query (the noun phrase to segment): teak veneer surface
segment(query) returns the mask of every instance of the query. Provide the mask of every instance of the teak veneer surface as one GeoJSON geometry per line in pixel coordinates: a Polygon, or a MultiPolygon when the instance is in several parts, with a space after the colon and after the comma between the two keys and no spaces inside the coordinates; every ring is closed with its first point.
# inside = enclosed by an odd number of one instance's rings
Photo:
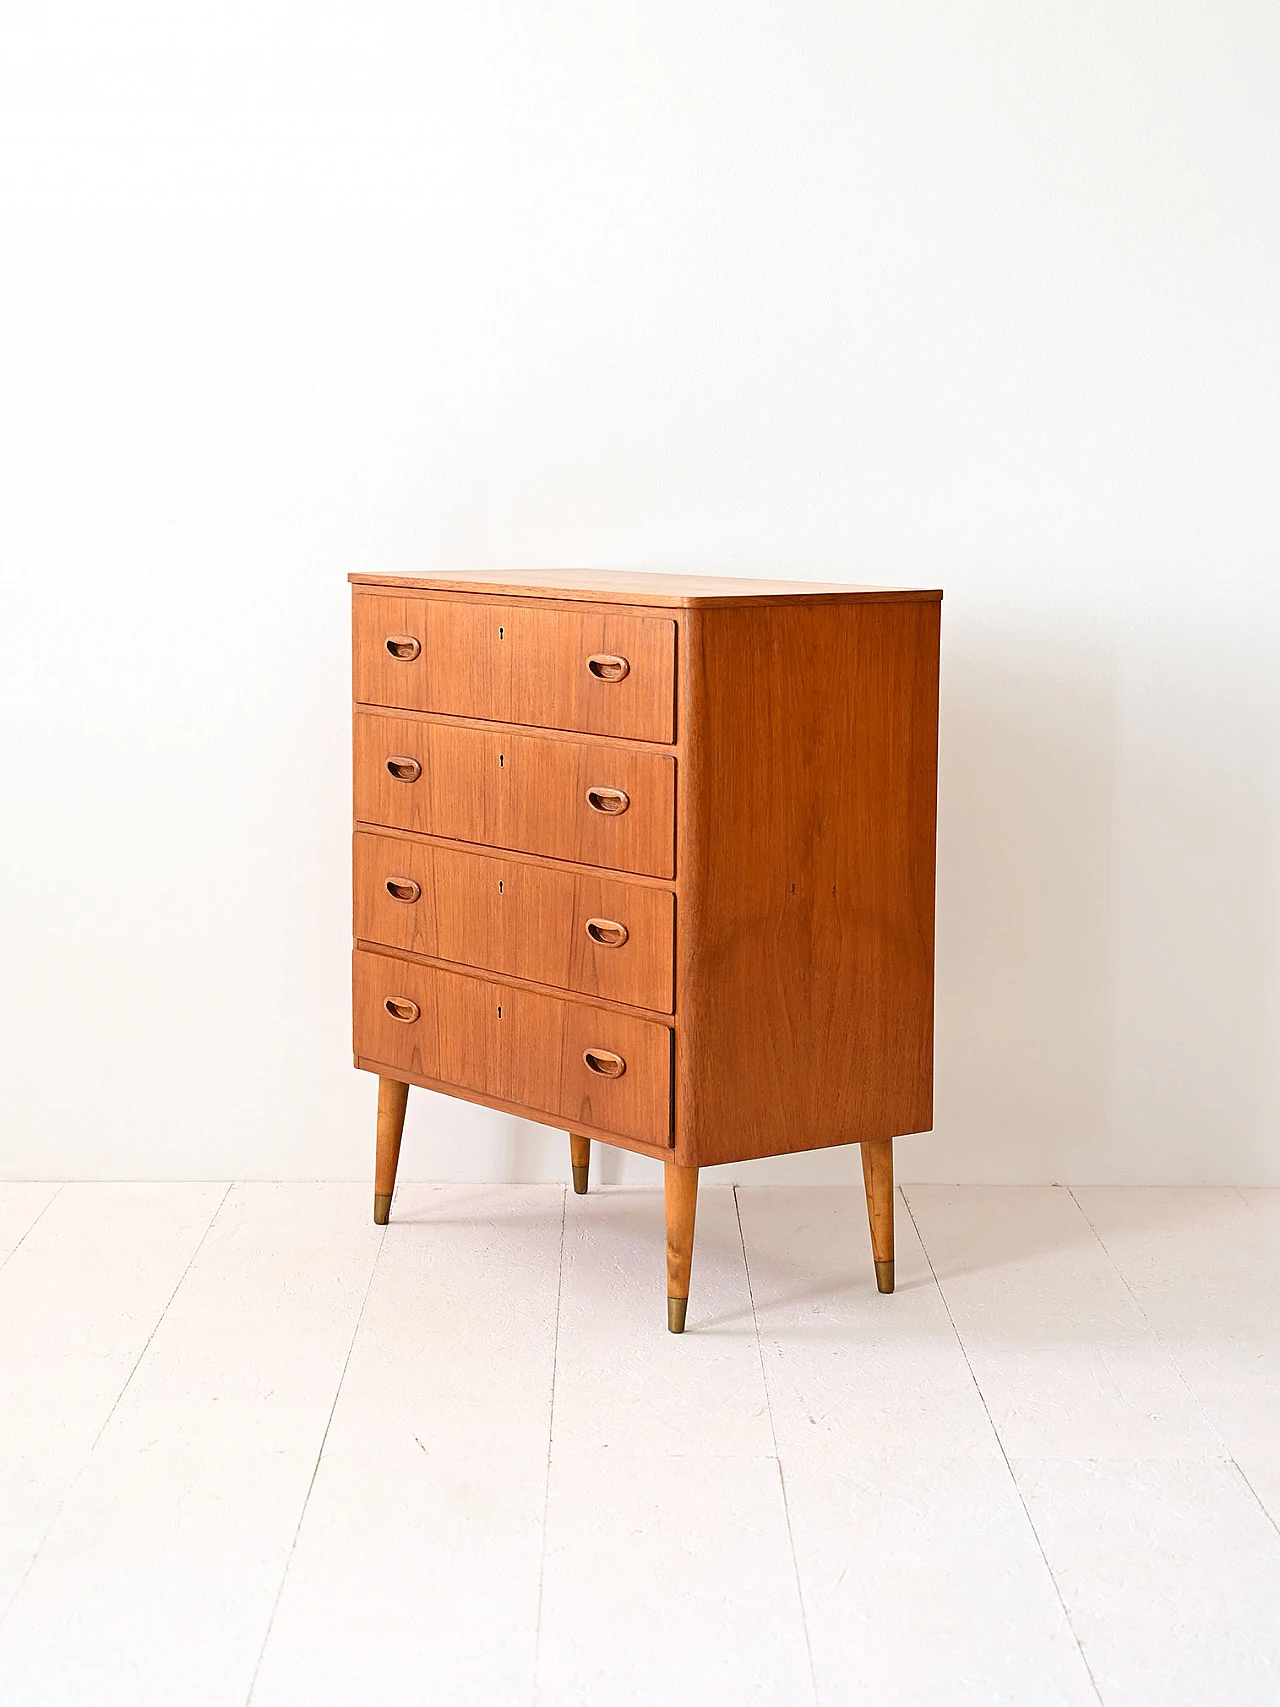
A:
{"type": "Polygon", "coordinates": [[[942,597],[938,590],[905,589],[859,584],[810,583],[740,577],[725,577],[638,571],[545,569],[460,571],[433,576],[352,574],[347,578],[356,586],[387,589],[561,598],[572,601],[693,608],[734,604],[803,602],[810,603],[911,600],[936,601],[942,597]]]}
{"type": "Polygon", "coordinates": [[[599,878],[593,874],[461,850],[365,830],[355,835],[353,860],[355,935],[384,946],[669,1014],[673,1004],[674,898],[670,891],[599,878]]]}
{"type": "MultiPolygon", "coordinates": [[[[584,861],[569,861],[542,854],[531,854],[515,849],[488,850],[447,838],[397,827],[392,831],[384,831],[382,826],[357,822],[354,830],[392,834],[403,841],[418,842],[468,854],[492,852],[504,860],[523,863],[551,870],[563,870],[572,875],[579,874],[593,875],[609,881],[617,878],[618,874],[606,868],[594,867],[584,861]]],[[[670,888],[673,880],[653,877],[640,873],[629,872],[621,879],[630,887],[670,888]]]]}
{"type": "Polygon", "coordinates": [[[357,708],[354,733],[356,817],[364,823],[422,831],[495,848],[509,848],[664,878],[674,875],[675,760],[666,754],[596,741],[519,734],[357,708]],[[628,809],[615,816],[591,808],[587,792],[595,787],[622,791],[629,799],[628,809]],[[400,781],[387,770],[389,759],[410,758],[422,767],[415,781],[400,781]]]}
{"type": "Polygon", "coordinates": [[[659,1023],[359,949],[353,955],[355,1053],[435,1082],[462,1087],[540,1112],[551,1123],[628,1135],[655,1145],[670,1140],[671,1031],[659,1023]],[[583,1058],[588,1050],[620,1056],[626,1067],[620,1078],[605,1078],[591,1071],[583,1058]],[[387,1000],[416,1005],[418,1016],[407,1023],[386,1012],[387,1000]]]}
{"type": "Polygon", "coordinates": [[[689,734],[680,758],[679,855],[682,901],[677,942],[676,1159],[702,1166],[923,1130],[932,1123],[933,918],[939,604],[907,601],[892,604],[725,608],[688,614],[682,635],[689,734]]]}
{"type": "MultiPolygon", "coordinates": [[[[435,1080],[400,1065],[395,1066],[356,1054],[354,1064],[357,1069],[383,1077],[390,1077],[418,1087],[523,1119],[545,1124],[548,1118],[545,1111],[508,1100],[489,1091],[474,1091],[466,1087],[435,1080]]],[[[653,1143],[621,1133],[604,1130],[585,1121],[575,1123],[583,1133],[597,1141],[665,1162],[671,1157],[670,1138],[653,1143]]],[[[557,1119],[551,1123],[566,1130],[571,1123],[557,1119]]]]}
{"type": "Polygon", "coordinates": [[[607,609],[565,611],[486,600],[395,597],[357,592],[353,600],[353,668],[355,700],[368,704],[669,743],[674,736],[675,623],[667,618],[626,614],[607,609]],[[591,659],[622,659],[626,671],[618,681],[592,675],[591,659]],[[400,658],[392,648],[407,639],[421,647],[417,654],[400,658]]]}

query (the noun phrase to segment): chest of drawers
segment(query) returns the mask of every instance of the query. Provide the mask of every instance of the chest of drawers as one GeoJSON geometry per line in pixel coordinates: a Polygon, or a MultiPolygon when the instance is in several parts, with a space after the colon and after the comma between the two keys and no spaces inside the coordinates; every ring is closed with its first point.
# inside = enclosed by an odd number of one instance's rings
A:
{"type": "Polygon", "coordinates": [[[592,1138],[658,1158],[665,1164],[669,1328],[684,1330],[700,1167],[841,1144],[860,1143],[878,1286],[893,1290],[893,1137],[931,1127],[934,869],[940,592],[612,572],[532,571],[433,577],[353,576],[355,1065],[379,1076],[374,1220],[389,1218],[409,1086],[423,1086],[569,1130],[575,1190],[586,1190],[592,1138]]]}

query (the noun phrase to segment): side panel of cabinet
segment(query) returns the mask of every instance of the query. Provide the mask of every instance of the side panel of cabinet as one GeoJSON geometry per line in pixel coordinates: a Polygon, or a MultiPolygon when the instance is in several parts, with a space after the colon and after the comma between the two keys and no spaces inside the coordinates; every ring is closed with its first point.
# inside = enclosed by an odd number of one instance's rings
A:
{"type": "Polygon", "coordinates": [[[715,609],[690,613],[681,635],[687,715],[680,776],[681,915],[677,949],[678,1027],[676,1138],[678,1160],[703,1165],[927,1130],[932,1125],[933,969],[939,606],[934,600],[864,604],[715,609]]]}

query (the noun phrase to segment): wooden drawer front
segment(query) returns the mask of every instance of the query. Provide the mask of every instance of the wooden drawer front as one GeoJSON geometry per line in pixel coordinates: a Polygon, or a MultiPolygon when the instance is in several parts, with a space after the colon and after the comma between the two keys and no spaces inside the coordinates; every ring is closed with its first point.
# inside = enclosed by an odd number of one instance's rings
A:
{"type": "Polygon", "coordinates": [[[675,759],[642,749],[483,729],[357,710],[354,733],[356,818],[363,823],[415,830],[448,838],[665,878],[674,876],[675,759]],[[627,797],[627,808],[615,815],[591,807],[589,790],[611,790],[603,799],[609,805],[619,791],[627,797]],[[387,768],[398,759],[406,780],[387,768]]]}
{"type": "Polygon", "coordinates": [[[471,600],[401,598],[357,593],[354,598],[354,698],[362,703],[663,742],[674,740],[675,626],[673,620],[593,611],[571,612],[471,600]]]}
{"type": "Polygon", "coordinates": [[[355,836],[354,863],[355,934],[359,939],[662,1012],[673,1011],[674,896],[667,891],[362,831],[355,836]]]}
{"type": "Polygon", "coordinates": [[[365,951],[356,951],[354,957],[354,1044],[357,1057],[545,1114],[549,1123],[571,1128],[577,1122],[650,1143],[671,1142],[671,1031],[658,1023],[365,951]],[[612,1056],[626,1064],[620,1077],[604,1077],[589,1068],[583,1056],[589,1050],[607,1066],[612,1056]],[[389,1001],[406,1017],[398,1020],[386,1009],[389,1001]]]}

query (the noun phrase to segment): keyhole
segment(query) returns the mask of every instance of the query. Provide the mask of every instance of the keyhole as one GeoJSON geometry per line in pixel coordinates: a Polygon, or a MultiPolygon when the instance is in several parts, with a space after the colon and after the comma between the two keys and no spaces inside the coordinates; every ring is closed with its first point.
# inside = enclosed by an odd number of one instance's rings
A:
{"type": "Polygon", "coordinates": [[[498,1005],[497,1010],[497,1017],[502,1018],[502,1009],[501,1005],[498,1005]]]}
{"type": "Polygon", "coordinates": [[[504,891],[504,885],[503,880],[499,880],[498,888],[501,895],[504,891]]]}
{"type": "Polygon", "coordinates": [[[499,630],[499,637],[500,641],[504,639],[504,627],[500,625],[499,630]]]}
{"type": "Polygon", "coordinates": [[[504,768],[504,755],[500,753],[499,760],[500,768],[504,768]]]}

